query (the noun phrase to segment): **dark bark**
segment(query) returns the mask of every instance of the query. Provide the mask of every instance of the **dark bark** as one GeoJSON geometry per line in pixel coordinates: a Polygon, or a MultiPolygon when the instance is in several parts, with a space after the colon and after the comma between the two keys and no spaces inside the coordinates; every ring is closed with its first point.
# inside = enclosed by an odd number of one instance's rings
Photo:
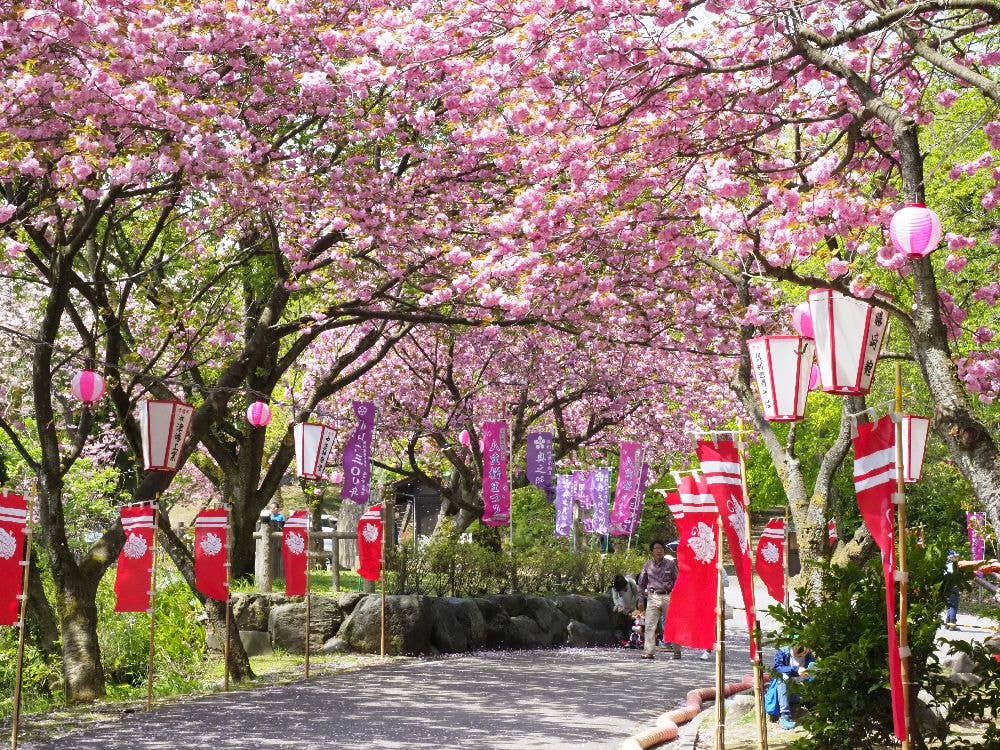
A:
{"type": "Polygon", "coordinates": [[[45,592],[37,554],[32,554],[30,562],[26,621],[30,638],[44,658],[48,659],[58,652],[59,632],[56,614],[45,592]]]}

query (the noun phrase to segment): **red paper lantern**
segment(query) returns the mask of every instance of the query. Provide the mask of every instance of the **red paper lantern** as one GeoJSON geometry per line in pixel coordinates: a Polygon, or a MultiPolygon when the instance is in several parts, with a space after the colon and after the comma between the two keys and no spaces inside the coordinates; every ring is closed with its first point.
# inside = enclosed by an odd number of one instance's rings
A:
{"type": "Polygon", "coordinates": [[[896,250],[912,260],[921,258],[929,254],[936,248],[942,237],[942,226],[937,213],[920,203],[911,203],[896,212],[890,222],[889,231],[892,244],[896,250]]]}
{"type": "Polygon", "coordinates": [[[797,421],[803,419],[805,410],[814,355],[814,343],[811,339],[800,336],[767,336],[752,339],[747,342],[752,371],[765,419],[774,422],[797,421]]]}
{"type": "Polygon", "coordinates": [[[155,400],[145,400],[139,403],[139,420],[142,442],[144,466],[147,470],[164,471],[176,471],[180,463],[183,446],[189,433],[194,407],[177,401],[155,400]]]}
{"type": "Polygon", "coordinates": [[[85,404],[90,405],[101,399],[105,392],[105,380],[100,374],[92,370],[84,370],[74,375],[71,381],[71,390],[74,396],[85,404]]]}
{"type": "Polygon", "coordinates": [[[829,289],[817,289],[808,293],[822,390],[829,393],[844,395],[864,395],[869,392],[875,368],[888,327],[889,319],[888,313],[865,302],[829,289]]]}
{"type": "Polygon", "coordinates": [[[905,415],[899,415],[902,422],[902,434],[903,478],[905,483],[917,483],[921,476],[929,430],[930,422],[929,418],[915,415],[905,415]]]}
{"type": "Polygon", "coordinates": [[[268,404],[262,401],[256,401],[247,407],[246,416],[249,423],[255,427],[265,427],[270,423],[272,415],[272,411],[268,404]]]}
{"type": "Polygon", "coordinates": [[[334,440],[334,432],[331,427],[316,423],[300,423],[295,425],[293,429],[296,454],[296,461],[297,475],[301,478],[318,480],[322,478],[324,470],[330,456],[334,440]]]}

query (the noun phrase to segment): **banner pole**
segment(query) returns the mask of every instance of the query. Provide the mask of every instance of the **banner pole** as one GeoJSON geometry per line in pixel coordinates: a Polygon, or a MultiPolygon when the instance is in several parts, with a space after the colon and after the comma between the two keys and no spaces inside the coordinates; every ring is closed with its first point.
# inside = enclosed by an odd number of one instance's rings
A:
{"type": "Polygon", "coordinates": [[[386,502],[382,501],[380,510],[382,530],[381,539],[380,562],[379,578],[380,586],[380,658],[384,660],[386,653],[386,636],[385,631],[386,609],[385,577],[387,514],[386,502]]]}
{"type": "Polygon", "coordinates": [[[152,710],[153,690],[155,655],[155,599],[157,583],[157,555],[156,534],[158,529],[159,515],[158,505],[153,504],[153,527],[151,548],[151,577],[149,615],[149,642],[148,655],[146,711],[152,710]]]}
{"type": "Polygon", "coordinates": [[[224,692],[228,692],[230,684],[230,651],[231,641],[230,637],[231,617],[231,602],[230,583],[232,536],[231,513],[231,506],[226,506],[227,516],[226,530],[227,536],[226,553],[227,553],[225,565],[226,575],[225,629],[225,634],[223,642],[224,672],[224,692]]]}
{"type": "MultiPolygon", "coordinates": [[[[910,704],[910,661],[908,641],[908,571],[906,541],[907,522],[903,468],[902,419],[895,420],[896,490],[898,497],[897,509],[898,569],[900,574],[899,591],[899,645],[903,691],[902,696],[905,726],[907,738],[902,741],[902,750],[910,750],[909,731],[911,715],[910,704]]],[[[897,416],[902,414],[903,406],[903,397],[901,363],[897,361],[895,365],[895,408],[897,416]]]]}
{"type": "Polygon", "coordinates": [[[32,537],[31,519],[33,514],[33,494],[27,493],[25,528],[25,551],[23,563],[24,569],[22,579],[22,590],[19,607],[17,661],[14,690],[11,741],[11,750],[17,750],[21,701],[26,623],[26,610],[30,577],[30,568],[32,537]]]}
{"type": "Polygon", "coordinates": [[[307,511],[307,515],[305,532],[306,536],[305,555],[305,612],[304,635],[304,650],[305,654],[304,667],[304,675],[307,680],[310,675],[310,636],[311,602],[310,574],[309,557],[311,547],[310,543],[311,521],[311,514],[307,511]]]}
{"type": "Polygon", "coordinates": [[[790,607],[790,595],[789,556],[790,552],[789,545],[790,538],[789,527],[790,519],[789,508],[786,504],[784,514],[784,523],[783,528],[784,536],[783,559],[784,591],[784,599],[783,603],[786,613],[790,607]]]}
{"type": "MultiPolygon", "coordinates": [[[[761,660],[761,649],[760,626],[756,618],[756,610],[753,586],[753,558],[748,555],[750,566],[750,600],[754,610],[754,616],[755,622],[753,632],[749,634],[753,647],[754,655],[752,662],[754,681],[755,717],[757,725],[758,743],[758,750],[768,750],[767,729],[764,711],[764,705],[762,688],[763,672],[761,660]]],[[[750,515],[749,510],[750,503],[746,477],[746,469],[743,438],[743,422],[739,419],[736,443],[739,460],[741,486],[745,507],[744,519],[747,544],[752,544],[750,515]]]]}
{"type": "Polygon", "coordinates": [[[725,603],[723,583],[723,521],[719,514],[717,522],[718,556],[717,572],[716,633],[716,672],[715,679],[716,697],[715,712],[715,750],[725,750],[725,665],[724,646],[725,626],[724,622],[725,610],[725,603]]]}

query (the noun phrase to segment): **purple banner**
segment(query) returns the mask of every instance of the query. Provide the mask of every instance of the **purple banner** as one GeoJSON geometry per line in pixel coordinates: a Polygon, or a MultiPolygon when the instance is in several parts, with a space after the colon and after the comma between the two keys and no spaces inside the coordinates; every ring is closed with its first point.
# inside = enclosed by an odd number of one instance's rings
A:
{"type": "Polygon", "coordinates": [[[484,507],[483,522],[492,526],[506,525],[510,519],[511,491],[508,472],[508,427],[506,422],[485,422],[482,428],[483,452],[483,483],[482,487],[484,507]]]}
{"type": "Polygon", "coordinates": [[[650,470],[648,464],[643,463],[638,489],[629,508],[629,515],[625,529],[628,535],[635,534],[638,529],[644,504],[645,490],[648,482],[650,470]]]}
{"type": "Polygon", "coordinates": [[[555,531],[555,536],[568,536],[571,532],[573,520],[573,506],[571,492],[571,483],[572,479],[570,475],[556,475],[555,510],[556,510],[555,531]]]}
{"type": "Polygon", "coordinates": [[[609,532],[609,507],[610,479],[611,471],[610,467],[602,467],[591,471],[591,483],[593,511],[592,516],[592,532],[606,536],[609,532]]]}
{"type": "Polygon", "coordinates": [[[985,514],[981,512],[977,512],[967,511],[967,530],[970,543],[971,555],[971,560],[981,561],[985,559],[985,514]]]}
{"type": "Polygon", "coordinates": [[[619,447],[619,461],[618,474],[613,507],[610,516],[610,534],[615,535],[628,535],[627,527],[629,522],[633,504],[636,500],[642,464],[643,448],[640,444],[629,442],[620,442],[619,447]]]}
{"type": "Polygon", "coordinates": [[[344,478],[342,488],[342,495],[360,505],[366,506],[370,503],[371,485],[371,462],[376,410],[373,403],[363,402],[352,402],[353,410],[358,423],[345,445],[343,456],[343,464],[344,478]]]}
{"type": "Polygon", "coordinates": [[[526,440],[526,473],[528,481],[533,485],[544,491],[549,502],[553,502],[554,498],[553,476],[554,472],[553,435],[548,432],[528,433],[526,440]]]}
{"type": "Polygon", "coordinates": [[[582,509],[589,508],[589,499],[585,494],[586,471],[574,471],[571,476],[572,501],[582,509]]]}

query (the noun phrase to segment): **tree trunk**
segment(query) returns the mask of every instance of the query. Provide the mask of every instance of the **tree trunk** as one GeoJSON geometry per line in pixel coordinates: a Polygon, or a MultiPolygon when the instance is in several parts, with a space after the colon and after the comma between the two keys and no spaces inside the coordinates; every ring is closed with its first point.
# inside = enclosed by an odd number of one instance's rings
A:
{"type": "Polygon", "coordinates": [[[28,597],[27,602],[27,618],[28,634],[40,653],[47,659],[58,652],[59,630],[55,612],[45,593],[37,555],[33,554],[30,561],[28,597]]]}
{"type": "Polygon", "coordinates": [[[105,676],[102,664],[97,632],[98,624],[96,600],[96,583],[90,582],[75,574],[70,574],[57,581],[59,593],[59,617],[62,639],[64,691],[68,703],[89,702],[105,695],[105,676]]]}

